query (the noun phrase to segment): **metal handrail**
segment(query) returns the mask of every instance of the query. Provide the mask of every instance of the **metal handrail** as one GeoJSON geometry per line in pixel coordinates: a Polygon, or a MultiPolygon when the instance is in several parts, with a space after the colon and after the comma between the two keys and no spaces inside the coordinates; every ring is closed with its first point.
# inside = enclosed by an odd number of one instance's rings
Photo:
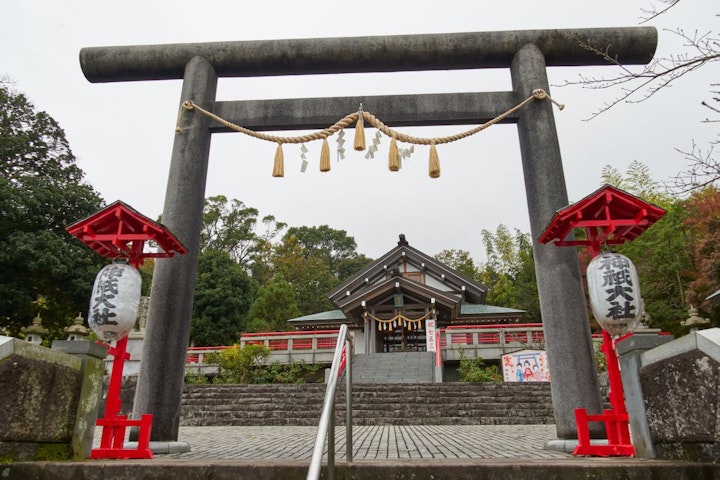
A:
{"type": "Polygon", "coordinates": [[[341,325],[339,332],[326,390],[322,411],[320,417],[313,453],[307,475],[306,480],[318,480],[320,476],[324,448],[326,437],[328,444],[328,467],[327,476],[328,480],[334,480],[335,474],[334,408],[335,404],[335,392],[338,379],[342,373],[343,350],[345,355],[344,364],[346,370],[346,458],[348,462],[352,462],[352,410],[351,406],[352,386],[352,360],[353,352],[352,341],[346,325],[341,325]]]}

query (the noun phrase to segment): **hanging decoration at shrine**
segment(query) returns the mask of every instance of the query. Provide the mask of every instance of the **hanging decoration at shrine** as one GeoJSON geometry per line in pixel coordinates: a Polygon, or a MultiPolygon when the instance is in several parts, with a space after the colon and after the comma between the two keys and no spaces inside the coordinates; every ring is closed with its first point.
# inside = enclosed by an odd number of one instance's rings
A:
{"type": "Polygon", "coordinates": [[[413,319],[402,314],[398,314],[388,319],[383,319],[375,316],[366,311],[364,315],[377,322],[379,331],[392,331],[396,328],[405,328],[409,330],[423,330],[423,321],[435,314],[435,309],[432,309],[421,317],[413,319]]]}
{"type": "Polygon", "coordinates": [[[389,127],[374,115],[364,110],[361,103],[359,110],[348,115],[329,127],[308,135],[289,137],[281,137],[254,131],[228,121],[205,109],[190,100],[183,101],[175,132],[182,132],[182,111],[199,111],[229,129],[259,139],[277,144],[272,175],[276,177],[284,177],[284,165],[283,144],[301,144],[301,172],[305,172],[308,165],[305,143],[316,140],[322,140],[320,171],[325,173],[331,169],[329,145],[326,139],[337,133],[337,159],[345,159],[344,136],[344,129],[355,123],[354,151],[366,151],[365,132],[365,122],[378,129],[364,158],[373,159],[381,140],[381,133],[391,139],[388,157],[388,167],[390,171],[399,171],[402,167],[402,161],[408,159],[414,152],[414,145],[429,145],[428,175],[432,178],[438,178],[441,172],[437,145],[449,143],[469,137],[501,121],[534,100],[551,100],[561,111],[565,106],[556,102],[543,89],[535,89],[529,97],[507,111],[487,122],[464,132],[452,136],[429,138],[410,136],[389,127]],[[399,148],[398,142],[410,144],[409,148],[399,148]]]}
{"type": "Polygon", "coordinates": [[[120,261],[116,261],[101,270],[96,277],[92,292],[88,317],[88,323],[90,327],[100,339],[106,342],[119,340],[125,337],[134,326],[136,321],[141,293],[141,276],[137,269],[120,261]]]}
{"type": "Polygon", "coordinates": [[[592,260],[587,268],[587,277],[589,296],[594,317],[605,331],[614,336],[622,335],[634,331],[638,325],[643,312],[643,305],[641,297],[637,272],[635,267],[629,258],[617,253],[601,253],[592,260]]]}

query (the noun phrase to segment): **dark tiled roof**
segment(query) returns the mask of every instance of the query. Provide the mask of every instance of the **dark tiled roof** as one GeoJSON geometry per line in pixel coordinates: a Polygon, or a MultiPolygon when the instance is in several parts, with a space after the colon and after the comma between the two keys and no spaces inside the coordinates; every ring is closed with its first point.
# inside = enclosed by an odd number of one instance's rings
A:
{"type": "Polygon", "coordinates": [[[325,321],[341,321],[348,320],[344,314],[341,310],[332,310],[299,317],[288,320],[291,322],[297,322],[316,321],[320,322],[325,321]]]}
{"type": "Polygon", "coordinates": [[[481,304],[463,304],[461,307],[461,315],[483,315],[498,314],[502,315],[513,314],[521,314],[526,312],[524,310],[520,310],[494,306],[481,304]]]}

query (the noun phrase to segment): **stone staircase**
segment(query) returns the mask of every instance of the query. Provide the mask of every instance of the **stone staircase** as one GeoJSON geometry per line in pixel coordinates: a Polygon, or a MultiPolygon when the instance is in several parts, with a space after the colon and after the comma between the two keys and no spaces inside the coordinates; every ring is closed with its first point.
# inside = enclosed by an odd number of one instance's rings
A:
{"type": "MultiPolygon", "coordinates": [[[[554,424],[549,383],[484,383],[366,384],[353,382],[353,425],[450,425],[454,424],[477,425],[554,424]]],[[[318,423],[325,392],[325,384],[277,384],[273,385],[186,385],[183,394],[180,425],[195,426],[301,425],[312,426],[318,423]]],[[[337,388],[336,403],[336,424],[343,425],[345,420],[345,389],[344,383],[337,388]]]]}
{"type": "Polygon", "coordinates": [[[374,383],[378,384],[389,383],[393,384],[400,383],[412,384],[427,383],[434,383],[433,375],[435,354],[426,352],[397,352],[393,353],[382,353],[355,355],[353,361],[353,384],[374,383]]]}

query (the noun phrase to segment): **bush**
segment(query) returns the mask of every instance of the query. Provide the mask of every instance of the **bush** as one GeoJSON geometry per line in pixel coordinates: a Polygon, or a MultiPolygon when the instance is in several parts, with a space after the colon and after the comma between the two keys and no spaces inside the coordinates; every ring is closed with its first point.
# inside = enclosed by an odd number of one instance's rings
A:
{"type": "Polygon", "coordinates": [[[219,375],[213,379],[213,383],[227,384],[232,383],[304,383],[306,378],[312,376],[323,367],[319,365],[300,363],[293,363],[285,365],[274,362],[266,365],[266,360],[270,356],[271,350],[264,345],[252,344],[247,344],[242,348],[236,345],[226,349],[219,353],[208,356],[208,362],[219,364],[219,375]]]}
{"type": "Polygon", "coordinates": [[[264,345],[252,344],[247,344],[241,348],[238,344],[221,351],[219,354],[210,355],[208,359],[210,363],[217,363],[219,367],[219,372],[218,383],[255,383],[256,379],[261,375],[265,360],[270,356],[270,349],[264,345]]]}
{"type": "Polygon", "coordinates": [[[256,379],[256,383],[305,383],[306,377],[310,376],[323,367],[319,365],[300,363],[293,363],[285,365],[274,362],[272,364],[265,366],[261,375],[256,379]]]}
{"type": "Polygon", "coordinates": [[[186,373],[184,380],[184,384],[191,385],[195,385],[208,384],[209,380],[207,376],[203,374],[192,374],[186,373]]]}
{"type": "Polygon", "coordinates": [[[458,370],[461,382],[499,382],[503,380],[502,376],[498,372],[496,366],[486,366],[482,358],[478,357],[474,359],[468,359],[462,350],[460,353],[460,364],[458,370]]]}

